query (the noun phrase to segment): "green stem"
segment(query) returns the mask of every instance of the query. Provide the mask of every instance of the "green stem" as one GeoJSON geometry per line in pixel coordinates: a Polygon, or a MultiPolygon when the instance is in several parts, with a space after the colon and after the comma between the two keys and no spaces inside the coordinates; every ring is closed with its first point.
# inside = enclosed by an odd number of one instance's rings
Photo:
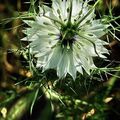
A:
{"type": "Polygon", "coordinates": [[[119,78],[115,77],[116,76],[119,76],[120,75],[120,71],[119,71],[115,73],[115,76],[113,76],[108,82],[108,86],[105,96],[105,98],[108,96],[112,89],[115,83],[118,79],[119,78]]]}

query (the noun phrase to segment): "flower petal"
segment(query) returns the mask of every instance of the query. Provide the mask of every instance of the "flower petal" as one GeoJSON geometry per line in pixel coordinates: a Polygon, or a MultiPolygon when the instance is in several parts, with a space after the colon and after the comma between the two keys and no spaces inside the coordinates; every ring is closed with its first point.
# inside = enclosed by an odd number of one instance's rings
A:
{"type": "Polygon", "coordinates": [[[50,58],[47,63],[45,67],[45,69],[53,68],[57,68],[57,66],[62,55],[61,54],[61,47],[59,45],[55,47],[50,58]]]}
{"type": "Polygon", "coordinates": [[[65,77],[66,76],[69,63],[69,57],[67,53],[68,53],[66,49],[64,49],[61,57],[58,64],[57,69],[57,75],[61,78],[65,77]]]}

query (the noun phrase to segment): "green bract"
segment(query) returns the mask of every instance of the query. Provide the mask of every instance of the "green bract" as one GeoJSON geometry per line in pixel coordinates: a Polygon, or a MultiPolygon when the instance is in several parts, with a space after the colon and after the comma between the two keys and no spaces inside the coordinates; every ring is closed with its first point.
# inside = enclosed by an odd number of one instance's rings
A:
{"type": "Polygon", "coordinates": [[[50,8],[44,5],[43,5],[39,7],[40,9],[39,14],[35,16],[34,20],[25,20],[24,22],[28,24],[31,27],[26,29],[24,33],[28,36],[22,39],[30,41],[29,45],[31,49],[31,53],[36,55],[34,56],[38,58],[37,61],[37,67],[43,68],[43,72],[44,71],[48,69],[56,69],[57,71],[57,75],[61,78],[66,77],[67,73],[71,75],[75,80],[76,76],[77,71],[82,74],[83,74],[83,69],[89,74],[90,74],[90,70],[96,67],[93,62],[93,57],[97,56],[103,58],[105,58],[104,53],[108,53],[107,49],[102,46],[108,44],[108,43],[99,38],[106,34],[106,28],[109,26],[102,23],[101,24],[101,20],[95,20],[94,7],[89,6],[87,0],[84,2],[81,0],[53,0],[52,3],[52,7],[50,8]]]}

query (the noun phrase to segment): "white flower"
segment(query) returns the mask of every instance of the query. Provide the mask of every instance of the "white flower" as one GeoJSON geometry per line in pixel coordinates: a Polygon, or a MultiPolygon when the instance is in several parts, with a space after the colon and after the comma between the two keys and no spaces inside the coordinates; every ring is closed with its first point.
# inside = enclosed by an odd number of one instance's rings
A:
{"type": "Polygon", "coordinates": [[[25,30],[24,33],[28,36],[23,39],[30,41],[29,45],[31,49],[31,53],[36,55],[34,56],[38,58],[37,61],[37,67],[43,68],[43,72],[44,71],[48,69],[56,69],[57,73],[57,75],[61,78],[66,77],[67,73],[71,75],[74,80],[76,77],[76,73],[77,71],[82,74],[83,74],[83,70],[90,74],[90,70],[96,67],[93,62],[93,57],[99,56],[97,57],[105,58],[104,53],[108,53],[107,49],[102,45],[104,45],[108,44],[108,43],[100,39],[102,36],[106,34],[106,28],[109,26],[102,23],[101,24],[101,20],[95,20],[94,8],[89,5],[87,0],[84,2],[81,0],[52,0],[52,6],[51,8],[44,5],[41,5],[39,14],[33,19],[35,20],[24,20],[24,22],[28,24],[30,27],[25,30]]]}

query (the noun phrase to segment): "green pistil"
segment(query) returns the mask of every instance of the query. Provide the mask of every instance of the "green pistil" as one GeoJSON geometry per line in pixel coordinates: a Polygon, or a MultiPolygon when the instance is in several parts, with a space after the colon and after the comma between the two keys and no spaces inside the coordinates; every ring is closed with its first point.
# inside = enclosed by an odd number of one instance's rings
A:
{"type": "Polygon", "coordinates": [[[63,46],[69,48],[71,48],[74,41],[75,41],[74,37],[76,33],[77,32],[73,32],[78,29],[77,28],[76,26],[69,23],[70,24],[66,24],[68,25],[62,27],[61,30],[60,40],[63,46]]]}

